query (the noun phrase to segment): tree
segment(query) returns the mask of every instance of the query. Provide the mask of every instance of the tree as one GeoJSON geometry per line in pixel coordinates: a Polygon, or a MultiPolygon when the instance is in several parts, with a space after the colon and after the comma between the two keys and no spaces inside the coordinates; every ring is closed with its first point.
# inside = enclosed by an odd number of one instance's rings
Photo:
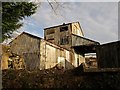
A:
{"type": "Polygon", "coordinates": [[[2,2],[2,40],[3,42],[6,38],[10,38],[12,33],[14,33],[12,32],[20,28],[20,27],[24,24],[20,22],[20,21],[29,16],[30,16],[36,12],[37,6],[37,5],[31,2],[2,2]]]}

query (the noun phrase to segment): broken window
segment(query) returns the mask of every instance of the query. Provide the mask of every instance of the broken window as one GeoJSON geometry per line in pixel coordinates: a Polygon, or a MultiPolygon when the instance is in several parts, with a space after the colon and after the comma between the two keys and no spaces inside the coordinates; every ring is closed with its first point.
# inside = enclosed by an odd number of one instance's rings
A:
{"type": "Polygon", "coordinates": [[[63,26],[65,27],[60,27],[60,32],[65,31],[69,30],[68,29],[68,26],[63,26]]]}
{"type": "Polygon", "coordinates": [[[60,45],[64,45],[69,44],[69,36],[65,36],[65,37],[60,38],[60,45]]]}
{"type": "Polygon", "coordinates": [[[47,35],[55,33],[55,30],[53,29],[49,30],[47,30],[47,35]]]}

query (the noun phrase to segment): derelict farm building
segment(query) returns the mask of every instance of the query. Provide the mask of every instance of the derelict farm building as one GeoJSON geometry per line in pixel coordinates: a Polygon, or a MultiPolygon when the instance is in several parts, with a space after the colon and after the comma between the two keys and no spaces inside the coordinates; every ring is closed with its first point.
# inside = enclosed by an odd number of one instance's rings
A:
{"type": "Polygon", "coordinates": [[[68,69],[72,68],[72,66],[76,67],[80,65],[81,63],[85,63],[85,53],[91,53],[96,52],[95,50],[95,46],[98,45],[99,45],[99,43],[89,39],[85,38],[79,22],[74,22],[72,23],[64,24],[52,27],[46,28],[44,30],[44,39],[41,38],[30,34],[25,32],[24,32],[18,36],[11,42],[10,43],[10,51],[13,53],[15,53],[22,56],[23,57],[26,69],[31,70],[40,69],[46,69],[51,68],[58,64],[58,63],[62,62],[62,66],[64,66],[64,68],[68,69]]]}
{"type": "Polygon", "coordinates": [[[11,51],[14,53],[16,53],[23,56],[26,67],[26,68],[31,70],[38,69],[46,69],[51,68],[57,64],[60,60],[58,62],[58,59],[63,59],[62,57],[64,57],[64,59],[68,60],[69,60],[70,56],[66,54],[70,53],[69,52],[68,50],[64,49],[63,48],[58,46],[46,41],[43,39],[27,33],[24,32],[20,35],[10,43],[11,47],[11,51]]]}
{"type": "Polygon", "coordinates": [[[76,67],[80,65],[81,63],[85,62],[85,53],[96,53],[95,45],[96,47],[96,45],[100,45],[100,43],[89,39],[84,37],[84,34],[81,27],[79,22],[72,22],[74,23],[69,23],[65,24],[52,27],[46,28],[44,30],[44,39],[61,47],[63,47],[69,50],[70,51],[70,55],[72,56],[71,60],[70,60],[72,64],[76,67]]]}

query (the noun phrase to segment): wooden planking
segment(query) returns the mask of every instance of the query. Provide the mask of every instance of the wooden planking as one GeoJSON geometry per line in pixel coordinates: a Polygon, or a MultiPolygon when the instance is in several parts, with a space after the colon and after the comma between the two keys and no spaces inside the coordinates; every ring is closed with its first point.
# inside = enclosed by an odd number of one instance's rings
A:
{"type": "Polygon", "coordinates": [[[55,49],[57,49],[51,46],[46,44],[46,61],[45,62],[47,63],[46,66],[47,67],[51,68],[52,67],[57,63],[56,60],[56,54],[55,49]]]}
{"type": "MultiPolygon", "coordinates": [[[[72,22],[74,23],[65,24],[50,28],[46,28],[44,31],[44,38],[49,41],[55,44],[60,46],[61,47],[65,48],[69,50],[69,54],[67,53],[65,57],[67,60],[68,58],[70,62],[71,63],[75,66],[79,66],[77,64],[78,62],[80,63],[84,62],[84,58],[81,54],[80,56],[80,52],[78,55],[73,49],[75,48],[71,48],[72,44],[73,43],[71,42],[76,40],[73,40],[72,35],[73,34],[80,36],[84,36],[83,32],[80,26],[79,22],[72,22]],[[67,28],[65,28],[69,30],[60,30],[62,29],[60,28],[66,27],[67,25],[67,28]],[[80,61],[78,61],[77,60],[76,55],[77,55],[80,61]],[[52,32],[54,31],[54,33],[51,33],[52,32]],[[50,32],[50,33],[49,35],[48,32],[50,32]],[[68,54],[69,55],[69,59],[68,56],[68,54]],[[53,38],[54,36],[54,40],[53,38]]],[[[63,55],[61,54],[66,54],[64,53],[66,52],[63,53],[60,51],[60,56],[62,57],[63,55]]]]}
{"type": "Polygon", "coordinates": [[[71,30],[71,24],[67,24],[63,25],[61,27],[61,25],[56,27],[48,28],[44,30],[44,36],[45,40],[49,41],[55,44],[65,48],[70,49],[70,42],[69,41],[72,41],[69,39],[72,39],[68,36],[70,36],[71,30]],[[62,31],[60,33],[60,28],[63,27],[66,26],[68,27],[68,30],[62,31]],[[53,31],[54,29],[54,33],[48,34],[46,33],[49,31],[53,31]],[[68,42],[66,43],[65,41],[67,40],[68,42]],[[66,39],[68,38],[68,40],[66,39]],[[63,41],[64,39],[64,43],[63,41]]]}
{"type": "Polygon", "coordinates": [[[73,34],[72,37],[72,46],[82,46],[80,45],[84,46],[85,44],[85,46],[94,45],[99,45],[99,43],[89,39],[79,36],[73,34]]]}
{"type": "Polygon", "coordinates": [[[120,41],[116,42],[114,42],[106,44],[101,45],[96,47],[96,51],[98,66],[100,68],[116,68],[120,67],[120,41]]]}
{"type": "Polygon", "coordinates": [[[39,52],[40,48],[39,50],[40,45],[39,47],[40,43],[39,45],[40,41],[40,39],[36,38],[33,37],[28,34],[24,33],[23,34],[18,36],[11,44],[10,42],[11,50],[12,52],[18,54],[19,55],[23,55],[21,54],[28,52],[26,53],[30,52],[28,53],[35,52],[39,52]]]}
{"type": "Polygon", "coordinates": [[[40,70],[45,69],[45,65],[46,57],[46,42],[42,39],[40,43],[40,68],[39,66],[40,70]]]}
{"type": "Polygon", "coordinates": [[[40,63],[40,46],[41,38],[36,37],[26,33],[23,33],[20,35],[11,42],[10,45],[11,48],[10,49],[11,52],[19,55],[22,55],[24,59],[25,63],[26,69],[31,70],[38,69],[40,66],[39,67],[40,63]]]}
{"type": "Polygon", "coordinates": [[[26,69],[29,70],[34,70],[39,69],[40,65],[39,67],[40,59],[40,54],[38,53],[25,53],[23,54],[24,58],[24,61],[26,65],[26,69]]]}
{"type": "Polygon", "coordinates": [[[72,34],[79,35],[77,36],[82,36],[83,38],[84,35],[80,25],[79,22],[72,22],[74,23],[65,24],[57,26],[58,27],[46,28],[44,31],[44,38],[49,41],[56,44],[61,46],[62,47],[69,49],[72,49],[70,48],[72,43],[71,44],[72,39],[71,41],[72,35],[72,34]],[[60,30],[61,27],[66,27],[67,25],[68,29],[69,30],[61,31],[60,30]],[[54,33],[48,34],[46,33],[52,31],[54,30],[54,33]]]}
{"type": "Polygon", "coordinates": [[[79,23],[77,22],[73,23],[72,24],[72,34],[79,35],[77,36],[82,36],[83,38],[84,35],[81,27],[79,23]]]}
{"type": "Polygon", "coordinates": [[[60,57],[63,58],[69,62],[71,61],[71,59],[70,61],[71,57],[69,53],[71,52],[67,50],[57,46],[44,40],[44,41],[40,43],[41,48],[40,46],[41,50],[40,51],[40,58],[41,56],[40,61],[40,69],[46,69],[54,67],[57,63],[58,65],[58,60],[60,57]]]}

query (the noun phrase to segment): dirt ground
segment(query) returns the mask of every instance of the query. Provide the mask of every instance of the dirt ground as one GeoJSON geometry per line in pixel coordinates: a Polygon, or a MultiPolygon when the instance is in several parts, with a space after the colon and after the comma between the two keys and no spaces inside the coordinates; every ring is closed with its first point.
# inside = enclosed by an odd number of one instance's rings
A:
{"type": "Polygon", "coordinates": [[[90,89],[94,89],[99,88],[97,89],[104,88],[111,88],[115,90],[115,89],[119,90],[120,88],[120,73],[87,73],[83,73],[79,72],[79,68],[76,72],[76,69],[69,70],[65,71],[64,69],[59,69],[55,67],[50,69],[44,70],[29,71],[25,70],[3,70],[2,73],[2,81],[3,89],[8,88],[28,88],[26,89],[35,88],[42,88],[40,89],[49,88],[57,88],[55,89],[64,88],[70,88],[72,90],[76,90],[76,88],[90,89]]]}

